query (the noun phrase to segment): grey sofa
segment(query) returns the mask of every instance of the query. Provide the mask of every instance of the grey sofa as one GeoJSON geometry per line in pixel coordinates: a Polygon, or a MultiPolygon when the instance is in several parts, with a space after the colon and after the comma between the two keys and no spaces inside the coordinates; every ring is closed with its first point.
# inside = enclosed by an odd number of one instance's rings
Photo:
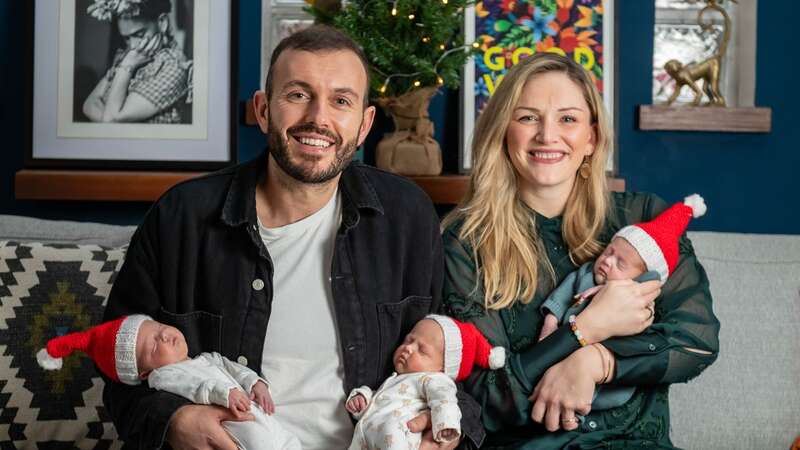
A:
{"type": "MultiPolygon", "coordinates": [[[[0,447],[4,449],[53,448],[109,449],[121,447],[101,400],[102,383],[87,358],[68,358],[62,371],[44,373],[35,363],[34,354],[55,330],[99,322],[104,304],[134,228],[75,222],[52,221],[0,215],[0,412],[0,447]]],[[[797,388],[800,360],[800,236],[757,235],[699,232],[689,234],[711,280],[716,312],[722,322],[720,358],[696,380],[671,387],[672,438],[677,446],[690,449],[765,449],[788,450],[800,431],[800,392],[797,388]]]]}

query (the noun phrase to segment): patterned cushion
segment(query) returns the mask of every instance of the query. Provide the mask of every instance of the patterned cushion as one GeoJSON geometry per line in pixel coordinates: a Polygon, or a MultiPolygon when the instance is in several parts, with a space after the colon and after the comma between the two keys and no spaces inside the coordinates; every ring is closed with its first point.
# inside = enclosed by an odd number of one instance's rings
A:
{"type": "Polygon", "coordinates": [[[102,404],[103,381],[97,374],[92,360],[77,353],[65,358],[63,368],[57,371],[45,371],[37,365],[35,355],[51,337],[88,328],[101,320],[105,303],[113,282],[124,258],[126,247],[110,248],[93,245],[67,245],[0,241],[0,449],[58,449],[63,448],[104,449],[121,447],[109,416],[102,404]]]}

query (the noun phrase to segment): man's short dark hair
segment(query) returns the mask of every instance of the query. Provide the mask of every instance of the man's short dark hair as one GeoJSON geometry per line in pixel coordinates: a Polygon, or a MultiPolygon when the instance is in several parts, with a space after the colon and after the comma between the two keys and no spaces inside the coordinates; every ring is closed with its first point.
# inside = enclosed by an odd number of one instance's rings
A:
{"type": "Polygon", "coordinates": [[[274,50],[271,57],[265,85],[265,91],[269,100],[272,96],[273,82],[273,69],[280,54],[286,50],[298,50],[312,52],[320,52],[346,50],[352,51],[360,60],[366,75],[366,91],[364,95],[364,109],[368,106],[370,86],[370,77],[369,64],[363,50],[348,35],[337,29],[327,25],[315,24],[283,39],[274,50]]]}

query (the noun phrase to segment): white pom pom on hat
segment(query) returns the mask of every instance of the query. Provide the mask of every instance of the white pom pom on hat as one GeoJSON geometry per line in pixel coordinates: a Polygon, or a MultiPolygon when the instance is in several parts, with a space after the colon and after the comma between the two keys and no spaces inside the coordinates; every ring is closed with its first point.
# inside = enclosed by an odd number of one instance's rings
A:
{"type": "Polygon", "coordinates": [[[693,218],[698,218],[704,215],[707,211],[707,207],[703,198],[698,194],[693,194],[684,198],[684,204],[691,208],[692,212],[693,218]]]}

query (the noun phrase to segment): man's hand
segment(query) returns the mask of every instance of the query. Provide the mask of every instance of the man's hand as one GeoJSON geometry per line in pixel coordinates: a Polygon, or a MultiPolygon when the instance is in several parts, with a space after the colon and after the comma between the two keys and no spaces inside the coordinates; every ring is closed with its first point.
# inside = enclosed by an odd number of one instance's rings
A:
{"type": "Polygon", "coordinates": [[[259,380],[251,389],[250,399],[256,403],[266,414],[271,415],[274,413],[275,409],[274,403],[267,385],[263,381],[259,380]]]}
{"type": "Polygon", "coordinates": [[[229,410],[233,413],[235,417],[240,418],[242,417],[250,411],[250,399],[241,389],[232,389],[229,391],[228,406],[229,410]]]}
{"type": "Polygon", "coordinates": [[[449,442],[439,443],[434,440],[432,432],[432,426],[430,412],[426,411],[406,423],[410,432],[422,432],[422,437],[419,450],[451,450],[456,448],[460,441],[460,439],[456,439],[449,442]]]}
{"type": "Polygon", "coordinates": [[[362,412],[366,408],[367,404],[366,398],[362,394],[357,394],[350,399],[346,404],[346,409],[349,413],[353,414],[357,414],[362,412]]]}
{"type": "Polygon", "coordinates": [[[169,422],[166,439],[172,448],[176,450],[237,450],[237,446],[220,424],[224,421],[235,421],[254,420],[253,415],[247,414],[242,418],[237,418],[227,409],[219,406],[199,405],[186,405],[176,411],[169,422]]]}

